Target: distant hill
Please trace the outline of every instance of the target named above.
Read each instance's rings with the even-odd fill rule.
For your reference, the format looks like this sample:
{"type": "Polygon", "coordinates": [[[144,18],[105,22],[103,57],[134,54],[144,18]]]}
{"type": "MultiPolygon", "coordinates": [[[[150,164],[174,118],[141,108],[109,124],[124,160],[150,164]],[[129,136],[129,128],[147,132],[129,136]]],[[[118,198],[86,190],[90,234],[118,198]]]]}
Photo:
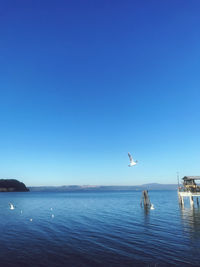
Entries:
{"type": "Polygon", "coordinates": [[[17,181],[19,180],[13,179],[0,179],[0,192],[26,192],[30,190],[25,186],[25,184],[24,183],[17,181]]]}
{"type": "Polygon", "coordinates": [[[75,192],[82,191],[123,191],[131,190],[135,191],[150,190],[175,190],[177,189],[177,185],[175,184],[162,184],[154,183],[150,183],[148,184],[141,185],[135,186],[95,186],[87,185],[81,186],[77,185],[61,186],[45,186],[33,187],[29,187],[30,191],[39,192],[72,192],[77,191],[75,192]]]}
{"type": "Polygon", "coordinates": [[[142,190],[146,190],[144,189],[151,190],[149,189],[154,190],[177,190],[177,184],[166,184],[152,183],[148,183],[150,184],[145,184],[140,186],[142,190]]]}

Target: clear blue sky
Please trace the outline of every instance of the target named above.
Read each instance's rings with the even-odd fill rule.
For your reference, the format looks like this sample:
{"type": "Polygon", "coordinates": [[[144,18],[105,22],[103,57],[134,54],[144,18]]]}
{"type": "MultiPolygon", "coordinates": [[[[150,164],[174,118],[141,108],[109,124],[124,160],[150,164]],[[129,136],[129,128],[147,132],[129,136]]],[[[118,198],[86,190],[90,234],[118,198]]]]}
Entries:
{"type": "Polygon", "coordinates": [[[151,1],[147,0],[128,1],[108,0],[78,0],[62,1],[58,0],[10,1],[2,0],[0,12],[0,136],[0,178],[16,178],[28,185],[62,185],[67,184],[120,185],[134,185],[152,182],[167,183],[176,183],[176,172],[179,171],[181,176],[188,175],[200,175],[200,22],[200,2],[196,0],[151,1]],[[131,152],[134,158],[140,162],[136,166],[129,169],[127,152],[131,152]]]}

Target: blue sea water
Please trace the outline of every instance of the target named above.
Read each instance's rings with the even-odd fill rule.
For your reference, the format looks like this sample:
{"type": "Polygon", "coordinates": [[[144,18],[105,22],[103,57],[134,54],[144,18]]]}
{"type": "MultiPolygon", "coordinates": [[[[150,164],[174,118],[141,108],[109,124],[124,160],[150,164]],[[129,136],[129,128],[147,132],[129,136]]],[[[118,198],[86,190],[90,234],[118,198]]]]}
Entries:
{"type": "Polygon", "coordinates": [[[196,206],[192,209],[187,202],[184,208],[179,207],[176,191],[149,191],[151,202],[155,205],[155,210],[145,210],[140,206],[141,192],[128,191],[124,192],[101,192],[41,193],[37,192],[19,193],[0,193],[0,266],[99,266],[199,266],[200,258],[200,209],[196,206]],[[9,201],[17,207],[13,210],[9,209],[9,201]]]}

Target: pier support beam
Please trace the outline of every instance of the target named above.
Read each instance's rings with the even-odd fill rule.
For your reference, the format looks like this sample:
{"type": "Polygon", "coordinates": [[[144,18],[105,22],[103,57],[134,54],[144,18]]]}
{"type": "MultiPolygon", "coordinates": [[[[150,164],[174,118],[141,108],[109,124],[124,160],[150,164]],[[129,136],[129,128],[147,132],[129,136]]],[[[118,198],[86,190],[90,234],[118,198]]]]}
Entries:
{"type": "Polygon", "coordinates": [[[193,206],[194,204],[193,196],[190,196],[190,205],[193,206]]]}
{"type": "Polygon", "coordinates": [[[183,196],[179,197],[181,198],[181,205],[184,206],[184,200],[183,196]]]}
{"type": "Polygon", "coordinates": [[[178,195],[179,200],[179,204],[184,206],[184,200],[183,195],[182,197],[179,193],[178,195]]]}
{"type": "MultiPolygon", "coordinates": [[[[184,198],[188,199],[190,203],[190,206],[193,208],[196,202],[197,204],[197,205],[200,209],[200,190],[198,192],[194,191],[196,192],[190,191],[178,191],[178,200],[180,205],[183,206],[184,204],[184,198]]],[[[200,186],[198,187],[200,188],[200,186]]]]}

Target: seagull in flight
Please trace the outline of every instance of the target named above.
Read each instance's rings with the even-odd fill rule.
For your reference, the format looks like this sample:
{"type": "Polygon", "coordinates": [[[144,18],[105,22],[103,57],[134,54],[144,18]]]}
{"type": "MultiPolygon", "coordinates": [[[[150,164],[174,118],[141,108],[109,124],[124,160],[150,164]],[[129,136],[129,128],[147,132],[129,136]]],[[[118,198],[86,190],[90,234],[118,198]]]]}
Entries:
{"type": "Polygon", "coordinates": [[[127,166],[131,167],[137,164],[138,161],[136,160],[134,161],[130,153],[128,153],[129,158],[130,160],[130,164],[127,166]]]}

